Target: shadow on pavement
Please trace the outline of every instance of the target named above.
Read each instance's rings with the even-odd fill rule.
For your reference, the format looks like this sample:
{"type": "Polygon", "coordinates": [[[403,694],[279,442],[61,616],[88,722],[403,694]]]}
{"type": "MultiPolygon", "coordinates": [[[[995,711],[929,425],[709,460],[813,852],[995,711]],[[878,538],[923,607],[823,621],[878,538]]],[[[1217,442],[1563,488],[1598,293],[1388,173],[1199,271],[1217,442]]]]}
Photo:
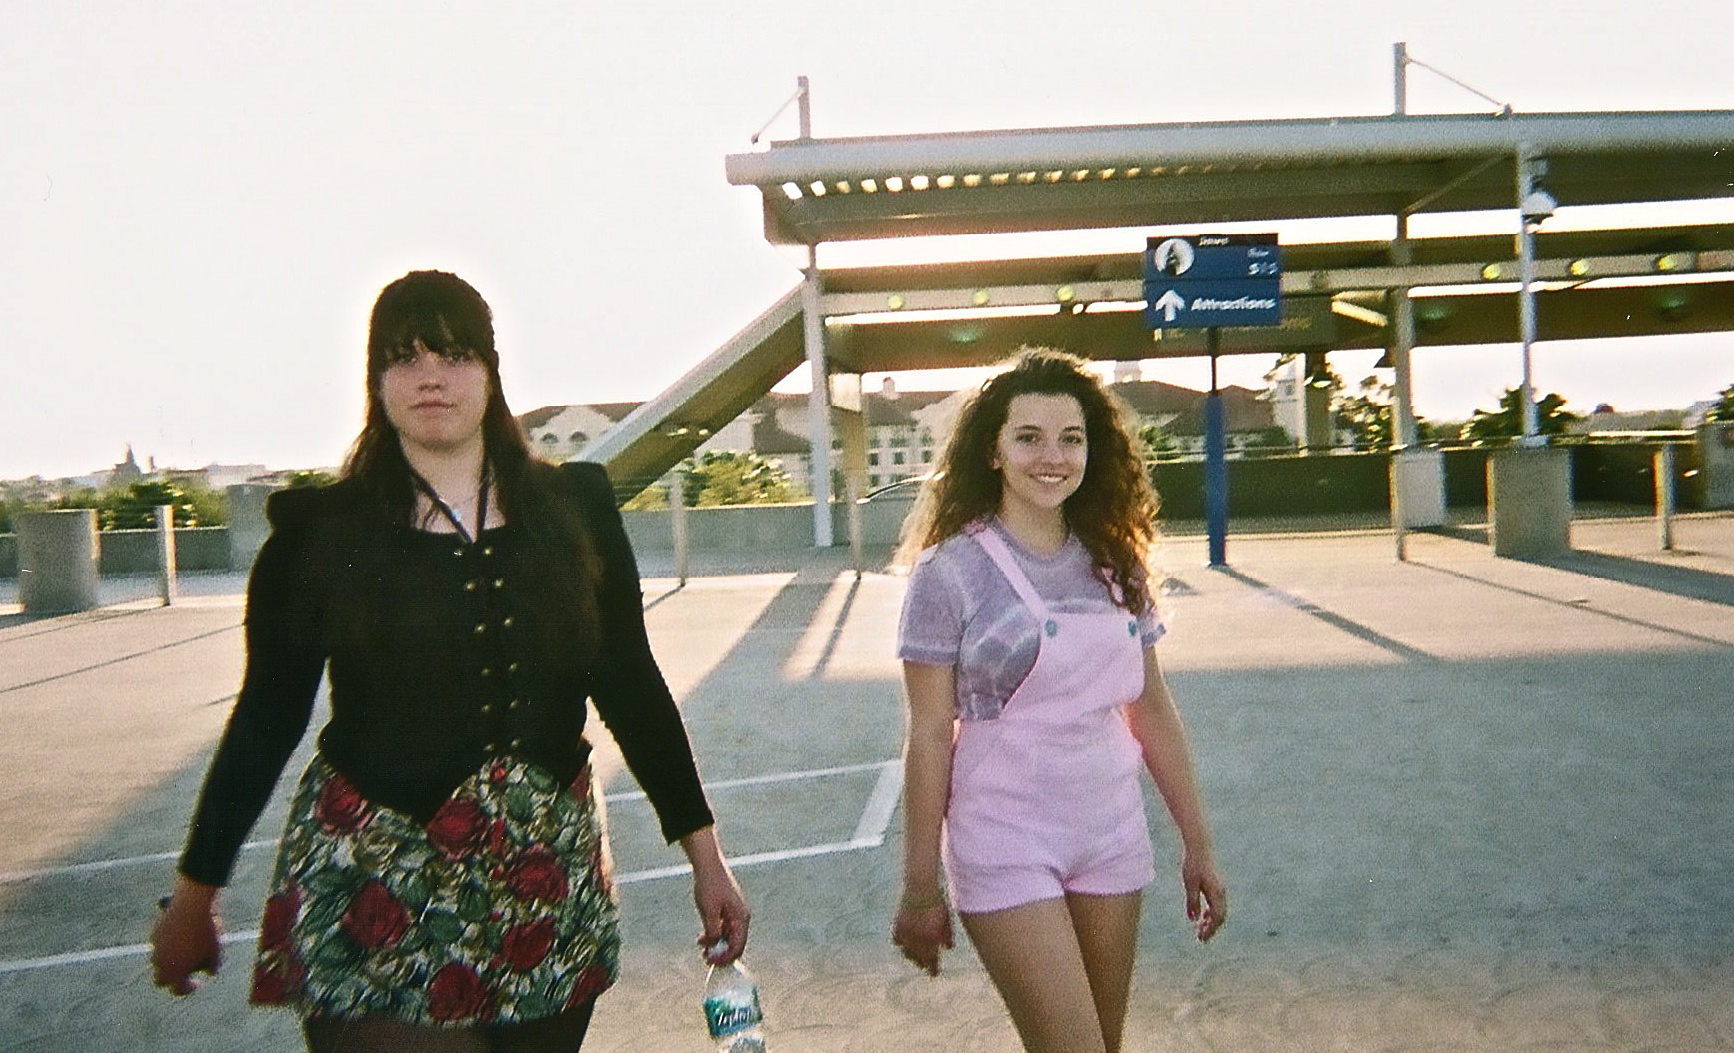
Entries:
{"type": "Polygon", "coordinates": [[[1605,579],[1682,597],[1734,607],[1734,576],[1696,568],[1579,549],[1557,558],[1528,560],[1524,561],[1588,576],[1605,579]]]}

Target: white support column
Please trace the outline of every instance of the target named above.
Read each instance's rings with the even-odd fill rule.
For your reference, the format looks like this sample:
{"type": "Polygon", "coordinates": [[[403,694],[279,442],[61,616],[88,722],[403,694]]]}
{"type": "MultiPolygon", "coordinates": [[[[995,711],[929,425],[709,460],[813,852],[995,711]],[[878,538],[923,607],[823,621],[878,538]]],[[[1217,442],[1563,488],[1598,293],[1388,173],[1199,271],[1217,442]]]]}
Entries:
{"type": "Polygon", "coordinates": [[[1663,551],[1672,551],[1674,547],[1673,521],[1675,510],[1674,486],[1675,468],[1675,446],[1664,441],[1654,453],[1654,475],[1656,518],[1658,535],[1658,547],[1663,551]]]}
{"type": "Polygon", "coordinates": [[[172,505],[159,505],[154,508],[154,514],[157,548],[159,598],[162,606],[170,606],[178,596],[178,573],[172,505]]]}
{"type": "MultiPolygon", "coordinates": [[[[1411,355],[1415,341],[1415,317],[1410,291],[1407,287],[1398,287],[1391,292],[1392,322],[1390,352],[1394,373],[1393,412],[1393,445],[1399,449],[1416,444],[1418,436],[1413,406],[1411,355]]],[[[1396,216],[1396,236],[1392,244],[1392,263],[1399,267],[1406,267],[1412,263],[1407,213],[1396,216]]]]}
{"type": "Polygon", "coordinates": [[[804,341],[811,382],[808,410],[811,453],[811,486],[814,503],[814,547],[829,548],[834,542],[831,501],[831,437],[829,375],[825,347],[825,328],[822,310],[822,286],[815,246],[809,246],[807,267],[802,288],[804,341]]]}
{"type": "Polygon", "coordinates": [[[670,479],[668,497],[675,572],[679,586],[684,588],[688,581],[690,565],[690,536],[685,495],[688,473],[678,465],[668,474],[670,479]]]}
{"type": "Polygon", "coordinates": [[[1539,161],[1532,145],[1526,142],[1518,146],[1516,195],[1519,208],[1520,225],[1517,240],[1519,263],[1519,313],[1522,367],[1520,392],[1521,426],[1518,444],[1528,446],[1542,444],[1538,423],[1532,374],[1532,352],[1536,331],[1535,300],[1535,263],[1534,234],[1537,221],[1531,218],[1529,203],[1534,192],[1537,170],[1544,162],[1539,161]]]}

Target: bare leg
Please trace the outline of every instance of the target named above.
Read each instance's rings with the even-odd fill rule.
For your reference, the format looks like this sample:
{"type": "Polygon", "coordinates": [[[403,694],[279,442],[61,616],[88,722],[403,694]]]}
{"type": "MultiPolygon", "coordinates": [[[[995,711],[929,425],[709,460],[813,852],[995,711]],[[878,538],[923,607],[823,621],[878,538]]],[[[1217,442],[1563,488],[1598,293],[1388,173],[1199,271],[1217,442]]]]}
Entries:
{"type": "Polygon", "coordinates": [[[1068,894],[1066,901],[1071,916],[1097,1012],[1107,1053],[1120,1053],[1135,956],[1142,892],[1103,896],[1068,894]]]}
{"type": "Polygon", "coordinates": [[[961,915],[963,926],[1007,1007],[1027,1053],[1107,1053],[1098,1012],[1071,911],[1063,899],[1052,899],[989,913],[961,915]]]}
{"type": "Polygon", "coordinates": [[[445,1029],[419,1026],[384,1017],[303,1019],[303,1033],[310,1053],[489,1053],[486,1033],[479,1028],[445,1029]]]}

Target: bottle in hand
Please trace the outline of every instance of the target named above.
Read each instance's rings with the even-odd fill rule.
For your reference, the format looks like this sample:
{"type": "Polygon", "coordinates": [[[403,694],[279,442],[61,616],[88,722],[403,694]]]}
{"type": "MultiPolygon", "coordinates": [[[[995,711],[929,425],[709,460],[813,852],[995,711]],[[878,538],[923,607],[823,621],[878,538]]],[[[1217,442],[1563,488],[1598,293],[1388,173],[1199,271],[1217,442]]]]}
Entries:
{"type": "Polygon", "coordinates": [[[704,991],[703,1010],[717,1053],[766,1053],[762,1011],[757,983],[751,975],[738,961],[726,966],[711,966],[704,991]]]}

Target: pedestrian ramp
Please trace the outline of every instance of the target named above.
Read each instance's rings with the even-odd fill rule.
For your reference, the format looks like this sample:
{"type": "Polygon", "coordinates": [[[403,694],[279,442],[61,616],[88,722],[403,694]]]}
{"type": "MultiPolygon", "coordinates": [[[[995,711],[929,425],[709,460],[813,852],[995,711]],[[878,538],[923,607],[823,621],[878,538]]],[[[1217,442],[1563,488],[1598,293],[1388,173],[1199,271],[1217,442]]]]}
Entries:
{"type": "Polygon", "coordinates": [[[606,432],[584,451],[582,459],[603,464],[615,484],[617,500],[624,501],[644,489],[692,453],[711,435],[742,414],[804,360],[802,294],[798,285],[658,396],[647,401],[606,432]]]}

